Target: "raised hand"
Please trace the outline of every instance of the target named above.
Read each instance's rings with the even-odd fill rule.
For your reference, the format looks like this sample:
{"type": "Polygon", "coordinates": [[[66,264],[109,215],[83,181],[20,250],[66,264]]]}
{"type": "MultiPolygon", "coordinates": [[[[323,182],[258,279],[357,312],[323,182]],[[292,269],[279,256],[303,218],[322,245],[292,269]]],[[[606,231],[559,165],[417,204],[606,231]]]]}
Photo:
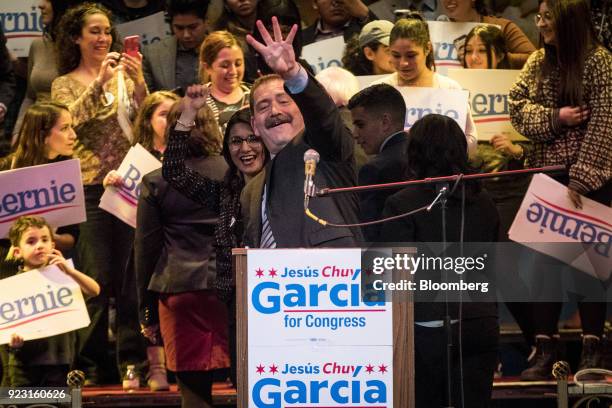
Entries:
{"type": "Polygon", "coordinates": [[[210,91],[208,86],[199,84],[197,85],[193,85],[188,87],[181,102],[182,112],[180,118],[181,122],[185,123],[193,121],[197,115],[198,110],[205,105],[210,91]]]}
{"type": "Polygon", "coordinates": [[[262,57],[270,68],[276,73],[286,80],[292,78],[299,72],[300,66],[296,59],[292,43],[298,29],[297,25],[293,25],[287,37],[283,40],[278,18],[272,16],[273,39],[260,19],[256,23],[257,27],[265,44],[263,44],[254,39],[251,35],[247,35],[246,40],[262,57]]]}
{"type": "Polygon", "coordinates": [[[100,68],[97,78],[101,85],[103,85],[111,79],[119,68],[118,62],[120,58],[120,54],[116,52],[109,52],[105,57],[100,68]]]}
{"type": "Polygon", "coordinates": [[[8,344],[9,347],[13,349],[18,349],[22,347],[24,343],[24,339],[20,336],[16,334],[11,334],[10,340],[8,344]]]}

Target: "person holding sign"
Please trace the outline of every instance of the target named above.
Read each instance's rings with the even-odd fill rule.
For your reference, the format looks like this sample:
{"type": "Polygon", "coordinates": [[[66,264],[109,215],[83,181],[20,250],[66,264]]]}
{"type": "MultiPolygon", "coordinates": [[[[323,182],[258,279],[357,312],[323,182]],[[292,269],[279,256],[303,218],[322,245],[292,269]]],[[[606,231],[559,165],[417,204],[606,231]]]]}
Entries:
{"type": "MultiPolygon", "coordinates": [[[[70,112],[66,106],[55,102],[40,102],[32,105],[28,108],[18,134],[16,151],[0,160],[0,171],[8,170],[57,162],[71,158],[73,154],[76,141],[76,135],[72,126],[73,122],[70,112]]],[[[77,240],[79,233],[79,225],[63,226],[54,231],[54,242],[61,251],[68,251],[73,248],[77,240]]],[[[0,258],[5,255],[0,250],[0,258]]]]}
{"type": "MultiPolygon", "coordinates": [[[[501,29],[505,45],[508,52],[507,56],[509,64],[512,69],[518,69],[522,68],[527,59],[535,50],[535,48],[529,39],[515,23],[508,19],[490,16],[485,4],[485,0],[442,0],[443,12],[451,21],[462,22],[477,22],[499,26],[501,29]]],[[[463,59],[463,50],[459,47],[458,52],[460,61],[463,59]]]]}
{"type": "MultiPolygon", "coordinates": [[[[390,34],[390,49],[393,65],[396,72],[373,83],[385,83],[397,87],[422,87],[452,89],[463,89],[456,81],[435,72],[434,56],[427,23],[418,17],[408,19],[401,19],[396,22],[390,34]]],[[[466,119],[465,133],[467,141],[468,151],[471,157],[475,152],[477,144],[477,132],[469,107],[466,119]]]]}
{"type": "Polygon", "coordinates": [[[102,183],[104,177],[112,169],[118,168],[132,142],[132,117],[148,93],[142,70],[142,56],[116,52],[119,46],[115,29],[110,22],[110,12],[104,7],[91,3],[84,3],[68,10],[60,22],[58,29],[58,69],[61,76],[52,81],[51,98],[68,106],[78,138],[75,148],[76,157],[80,158],[86,205],[87,221],[80,226],[80,238],[78,242],[79,260],[84,272],[101,283],[102,291],[100,296],[87,302],[92,324],[79,332],[81,349],[77,366],[86,369],[89,384],[99,381],[97,367],[104,356],[99,351],[107,349],[107,323],[109,298],[115,295],[118,312],[117,358],[121,372],[126,364],[136,364],[145,360],[144,349],[140,344],[135,307],[129,306],[134,297],[122,296],[124,272],[133,237],[132,228],[98,206],[104,190],[102,183]]]}
{"type": "MultiPolygon", "coordinates": [[[[527,153],[527,164],[532,167],[567,165],[568,175],[557,179],[568,186],[568,203],[580,211],[583,195],[609,207],[612,199],[612,116],[610,109],[612,105],[612,54],[599,44],[593,33],[588,0],[547,0],[540,3],[536,21],[545,46],[530,57],[509,94],[510,119],[516,130],[532,141],[534,147],[527,153]]],[[[521,378],[527,380],[549,379],[552,365],[556,360],[556,338],[558,321],[562,303],[538,303],[534,316],[537,352],[533,365],[522,373],[521,378]]],[[[578,302],[583,331],[583,346],[579,369],[599,367],[601,362],[600,344],[606,313],[606,303],[578,302]]]]}
{"type": "MultiPolygon", "coordinates": [[[[48,387],[52,386],[61,387],[66,385],[66,377],[74,356],[74,340],[71,333],[65,333],[47,338],[23,342],[23,338],[16,332],[11,337],[9,345],[9,375],[11,387],[48,387]]],[[[23,262],[17,273],[25,272],[51,265],[56,265],[64,272],[77,282],[86,296],[95,297],[100,293],[100,286],[96,281],[71,266],[66,261],[59,250],[55,249],[52,230],[48,223],[42,217],[32,216],[22,216],[12,226],[9,232],[9,236],[13,249],[13,256],[23,262]]]]}

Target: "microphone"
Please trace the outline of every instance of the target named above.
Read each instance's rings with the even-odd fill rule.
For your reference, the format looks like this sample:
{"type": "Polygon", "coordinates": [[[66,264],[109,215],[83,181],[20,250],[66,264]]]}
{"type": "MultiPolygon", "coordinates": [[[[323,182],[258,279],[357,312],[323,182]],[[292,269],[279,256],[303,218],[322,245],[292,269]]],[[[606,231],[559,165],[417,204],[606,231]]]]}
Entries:
{"type": "Polygon", "coordinates": [[[315,197],[316,187],[314,184],[314,179],[316,168],[316,166],[320,159],[319,153],[313,149],[308,149],[304,154],[305,171],[304,190],[304,210],[308,209],[310,197],[315,197]]]}

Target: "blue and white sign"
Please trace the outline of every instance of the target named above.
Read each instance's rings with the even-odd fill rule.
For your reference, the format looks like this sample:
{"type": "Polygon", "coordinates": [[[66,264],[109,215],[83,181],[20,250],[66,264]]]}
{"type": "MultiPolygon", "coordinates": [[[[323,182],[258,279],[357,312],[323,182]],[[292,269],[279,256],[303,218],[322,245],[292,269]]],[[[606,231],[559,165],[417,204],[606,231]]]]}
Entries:
{"type": "Polygon", "coordinates": [[[111,186],[106,189],[100,200],[100,208],[112,214],[134,228],[136,228],[136,220],[138,200],[140,193],[142,177],[147,174],[162,167],[162,163],[138,143],[129,150],[117,171],[123,177],[123,184],[120,188],[111,186]]]}
{"type": "Polygon", "coordinates": [[[27,57],[32,40],[41,37],[43,28],[40,11],[37,7],[38,0],[3,0],[0,4],[0,24],[3,28],[4,33],[7,39],[7,47],[12,54],[18,57],[27,57]]]}
{"type": "Polygon", "coordinates": [[[405,100],[407,109],[404,129],[409,129],[414,123],[425,115],[434,113],[446,116],[455,120],[463,131],[465,132],[467,116],[468,101],[469,91],[450,89],[437,88],[405,87],[396,87],[401,93],[405,100]]]}
{"type": "Polygon", "coordinates": [[[337,66],[342,67],[342,58],[345,47],[344,39],[342,35],[325,40],[316,42],[303,47],[302,52],[302,58],[308,62],[312,69],[315,75],[328,67],[337,66]]]}
{"type": "Polygon", "coordinates": [[[249,348],[249,407],[258,408],[311,408],[352,407],[393,408],[393,372],[392,368],[393,350],[392,346],[358,346],[356,347],[259,347],[249,348]]]}
{"type": "Polygon", "coordinates": [[[392,345],[392,303],[381,301],[363,302],[361,294],[361,282],[360,249],[308,249],[292,250],[286,249],[266,250],[262,249],[248,251],[248,294],[249,298],[248,319],[248,337],[250,346],[261,346],[298,344],[353,345],[392,345]]]}
{"type": "MultiPolygon", "coordinates": [[[[34,270],[18,274],[12,277],[0,280],[0,292],[2,296],[0,300],[0,344],[8,343],[12,334],[17,334],[25,340],[29,340],[47,337],[89,326],[90,320],[81,290],[76,281],[64,272],[55,264],[38,270],[34,270]]],[[[67,261],[72,267],[72,260],[67,261]]]]}
{"type": "Polygon", "coordinates": [[[159,12],[149,16],[117,25],[117,30],[121,38],[134,35],[139,35],[140,37],[141,48],[155,42],[160,41],[168,36],[172,35],[170,28],[166,21],[165,22],[164,12],[159,12]]]}
{"type": "Polygon", "coordinates": [[[0,172],[0,237],[6,237],[9,229],[13,222],[21,216],[34,215],[44,217],[51,226],[56,227],[80,223],[86,220],[83,189],[79,160],[73,159],[50,164],[28,167],[0,172]]]}

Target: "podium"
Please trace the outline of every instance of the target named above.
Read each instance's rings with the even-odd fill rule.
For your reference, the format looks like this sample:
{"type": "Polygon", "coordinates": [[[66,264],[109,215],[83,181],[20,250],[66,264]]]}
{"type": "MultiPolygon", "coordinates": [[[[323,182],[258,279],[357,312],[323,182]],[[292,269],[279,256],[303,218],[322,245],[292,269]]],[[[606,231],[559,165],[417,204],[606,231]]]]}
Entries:
{"type": "MultiPolygon", "coordinates": [[[[323,259],[341,259],[343,264],[360,265],[360,249],[252,249],[238,248],[233,250],[233,264],[236,285],[237,341],[237,408],[245,408],[302,406],[307,402],[313,407],[319,405],[327,407],[361,403],[363,407],[414,408],[414,310],[412,301],[379,303],[368,308],[361,300],[355,300],[356,285],[361,283],[354,277],[332,277],[328,275],[348,273],[349,268],[317,267],[323,259]],[[293,356],[312,355],[313,349],[315,357],[324,350],[328,356],[338,354],[338,360],[356,358],[373,361],[388,353],[392,366],[389,377],[383,381],[386,366],[384,362],[378,366],[368,363],[342,365],[327,359],[325,364],[311,363],[299,365],[281,364],[272,372],[277,361],[285,361],[279,356],[288,355],[293,356]],[[384,338],[388,343],[382,347],[361,344],[345,346],[338,345],[351,334],[367,327],[371,323],[375,327],[384,327],[390,332],[363,339],[357,336],[355,340],[359,342],[384,338]],[[312,321],[352,323],[357,322],[355,326],[346,330],[347,335],[335,333],[338,329],[325,327],[331,338],[308,333],[308,318],[312,321]],[[294,291],[282,301],[280,295],[261,295],[265,308],[261,319],[254,311],[253,301],[263,290],[294,291]],[[249,310],[256,318],[252,328],[265,326],[264,332],[249,341],[249,310]],[[383,398],[383,383],[392,383],[392,404],[382,402],[375,404],[371,402],[383,398]],[[250,393],[267,388],[275,390],[264,395],[265,400],[255,404],[250,393]],[[276,357],[272,365],[260,363],[266,359],[258,356],[259,350],[276,357]],[[294,269],[292,265],[299,264],[300,259],[307,260],[305,269],[294,269]],[[326,306],[327,295],[338,308],[326,306]],[[287,346],[280,342],[287,331],[287,346]],[[303,289],[311,291],[303,297],[298,296],[303,289]],[[280,381],[283,370],[287,381],[280,381]],[[291,329],[300,333],[293,338],[291,329]],[[319,381],[304,383],[322,376],[319,381]],[[283,308],[273,307],[284,302],[283,308]],[[347,262],[347,253],[351,254],[351,260],[347,262]],[[342,367],[347,367],[346,373],[342,374],[342,367]],[[262,282],[266,289],[260,288],[262,282]],[[271,378],[262,380],[266,375],[271,378]]],[[[400,278],[410,279],[409,274],[400,278]]],[[[316,327],[313,332],[320,333],[316,327]]]]}

